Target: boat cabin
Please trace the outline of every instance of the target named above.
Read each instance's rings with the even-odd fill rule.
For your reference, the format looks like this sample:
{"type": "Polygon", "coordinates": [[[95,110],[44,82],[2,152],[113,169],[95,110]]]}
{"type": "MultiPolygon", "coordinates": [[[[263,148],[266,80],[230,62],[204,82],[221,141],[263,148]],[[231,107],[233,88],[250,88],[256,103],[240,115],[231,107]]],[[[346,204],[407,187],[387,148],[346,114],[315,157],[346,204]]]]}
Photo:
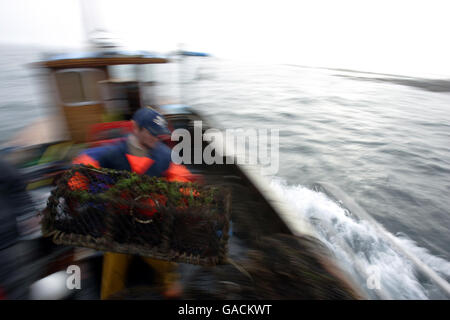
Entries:
{"type": "Polygon", "coordinates": [[[86,141],[90,129],[94,124],[119,120],[129,120],[134,112],[142,106],[159,104],[156,94],[157,83],[153,80],[154,74],[152,65],[169,63],[168,59],[162,56],[158,56],[147,52],[119,52],[115,53],[93,52],[95,53],[67,54],[54,56],[44,61],[37,63],[38,66],[47,68],[49,71],[50,83],[55,93],[55,102],[61,112],[67,126],[68,139],[76,143],[82,143],[86,141]]]}

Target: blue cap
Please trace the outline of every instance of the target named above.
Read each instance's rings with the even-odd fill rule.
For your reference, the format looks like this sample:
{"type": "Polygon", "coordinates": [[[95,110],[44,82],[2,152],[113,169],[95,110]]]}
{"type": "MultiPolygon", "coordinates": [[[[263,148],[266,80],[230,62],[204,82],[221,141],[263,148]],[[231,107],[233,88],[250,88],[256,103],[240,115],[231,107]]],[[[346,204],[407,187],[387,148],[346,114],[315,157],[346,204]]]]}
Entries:
{"type": "Polygon", "coordinates": [[[144,107],[135,112],[133,116],[133,120],[142,128],[144,128],[149,131],[152,135],[156,136],[165,135],[170,135],[171,133],[167,126],[167,122],[163,116],[155,110],[150,107],[144,107]]]}

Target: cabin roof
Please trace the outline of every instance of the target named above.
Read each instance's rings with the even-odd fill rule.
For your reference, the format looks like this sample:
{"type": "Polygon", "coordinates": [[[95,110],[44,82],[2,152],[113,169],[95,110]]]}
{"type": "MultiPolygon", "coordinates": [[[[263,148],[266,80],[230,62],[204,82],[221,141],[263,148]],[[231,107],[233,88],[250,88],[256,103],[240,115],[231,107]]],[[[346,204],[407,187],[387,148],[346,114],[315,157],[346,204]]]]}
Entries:
{"type": "Polygon", "coordinates": [[[67,53],[54,55],[47,58],[43,61],[37,63],[37,65],[49,68],[72,68],[95,67],[102,67],[112,65],[137,64],[145,64],[166,63],[170,61],[164,56],[144,51],[110,51],[108,52],[85,52],[67,53]]]}

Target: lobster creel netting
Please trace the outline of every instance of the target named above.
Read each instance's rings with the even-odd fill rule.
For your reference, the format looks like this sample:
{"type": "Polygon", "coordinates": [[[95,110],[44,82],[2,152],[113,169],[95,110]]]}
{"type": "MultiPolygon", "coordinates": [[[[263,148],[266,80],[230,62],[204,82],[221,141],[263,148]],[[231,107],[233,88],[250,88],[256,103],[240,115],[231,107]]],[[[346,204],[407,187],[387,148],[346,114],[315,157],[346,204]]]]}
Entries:
{"type": "Polygon", "coordinates": [[[212,265],[221,264],[226,260],[230,209],[230,192],[226,189],[189,183],[169,182],[165,179],[139,175],[126,171],[119,171],[107,169],[98,169],[87,166],[76,166],[62,174],[50,196],[46,207],[43,212],[42,229],[44,236],[52,236],[54,243],[92,248],[97,250],[133,254],[170,261],[204,265],[212,265]]]}

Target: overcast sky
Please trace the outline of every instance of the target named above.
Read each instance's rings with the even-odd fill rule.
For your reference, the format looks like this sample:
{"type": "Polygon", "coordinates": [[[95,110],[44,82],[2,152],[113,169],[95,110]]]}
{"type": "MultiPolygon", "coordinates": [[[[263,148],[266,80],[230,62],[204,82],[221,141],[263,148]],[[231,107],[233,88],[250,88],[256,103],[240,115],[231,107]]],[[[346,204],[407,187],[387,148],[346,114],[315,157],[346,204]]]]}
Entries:
{"type": "Polygon", "coordinates": [[[59,47],[81,47],[85,42],[86,32],[96,27],[107,29],[131,49],[149,49],[164,51],[176,49],[178,43],[184,43],[188,49],[210,52],[218,57],[355,69],[370,71],[409,74],[432,74],[450,76],[450,37],[450,1],[423,0],[419,1],[381,0],[372,1],[356,0],[267,1],[237,0],[218,1],[210,0],[163,0],[159,1],[137,0],[0,0],[0,42],[49,45],[59,47]]]}

